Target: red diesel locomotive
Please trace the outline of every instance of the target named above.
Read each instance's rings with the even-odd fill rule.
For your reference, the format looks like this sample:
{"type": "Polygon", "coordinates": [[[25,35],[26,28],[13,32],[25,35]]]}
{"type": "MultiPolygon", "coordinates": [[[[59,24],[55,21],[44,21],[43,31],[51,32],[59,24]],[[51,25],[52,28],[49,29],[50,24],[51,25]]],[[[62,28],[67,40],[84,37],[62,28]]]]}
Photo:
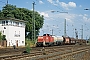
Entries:
{"type": "Polygon", "coordinates": [[[48,46],[53,45],[54,38],[50,35],[49,34],[45,34],[42,36],[38,36],[37,43],[36,45],[39,46],[48,46]]]}

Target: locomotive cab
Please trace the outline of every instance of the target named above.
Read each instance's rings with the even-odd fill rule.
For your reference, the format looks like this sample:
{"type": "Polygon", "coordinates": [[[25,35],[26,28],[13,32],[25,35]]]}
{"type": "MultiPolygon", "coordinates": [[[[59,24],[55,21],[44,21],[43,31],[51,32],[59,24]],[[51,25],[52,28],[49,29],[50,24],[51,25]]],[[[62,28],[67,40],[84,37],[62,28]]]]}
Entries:
{"type": "Polygon", "coordinates": [[[54,40],[52,36],[49,34],[44,34],[43,37],[43,46],[52,46],[53,44],[53,40],[54,40]]]}
{"type": "Polygon", "coordinates": [[[37,41],[36,46],[43,46],[43,36],[38,36],[38,37],[37,41]]]}

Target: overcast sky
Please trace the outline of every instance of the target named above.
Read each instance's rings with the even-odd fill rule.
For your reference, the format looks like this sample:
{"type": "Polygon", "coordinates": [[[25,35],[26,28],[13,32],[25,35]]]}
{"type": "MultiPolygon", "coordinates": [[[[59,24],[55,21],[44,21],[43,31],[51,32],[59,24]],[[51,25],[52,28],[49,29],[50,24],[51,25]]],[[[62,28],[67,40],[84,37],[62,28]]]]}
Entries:
{"type": "MultiPolygon", "coordinates": [[[[32,10],[32,5],[33,1],[34,1],[36,5],[35,6],[35,10],[37,11],[42,15],[44,15],[44,24],[42,29],[40,29],[40,35],[43,35],[43,33],[47,33],[52,34],[52,28],[53,30],[53,34],[59,36],[65,35],[64,34],[64,21],[66,18],[66,30],[67,36],[74,37],[75,37],[75,29],[77,29],[79,38],[81,38],[82,32],[82,24],[83,26],[83,37],[85,40],[87,36],[88,39],[90,36],[90,10],[87,11],[83,9],[88,8],[90,8],[90,0],[8,0],[9,2],[9,4],[16,5],[17,7],[26,8],[30,10],[32,10]],[[52,11],[60,11],[58,12],[50,12],[52,11]],[[69,12],[67,13],[59,13],[61,12],[69,12]]],[[[7,0],[0,0],[0,9],[2,9],[2,8],[6,3],[7,0]]]]}

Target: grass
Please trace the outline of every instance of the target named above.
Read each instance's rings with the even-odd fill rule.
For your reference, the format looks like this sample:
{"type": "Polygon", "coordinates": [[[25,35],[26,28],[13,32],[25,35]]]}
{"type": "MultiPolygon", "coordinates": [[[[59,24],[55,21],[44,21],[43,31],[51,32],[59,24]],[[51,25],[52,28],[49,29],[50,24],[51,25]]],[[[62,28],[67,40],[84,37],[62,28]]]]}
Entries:
{"type": "Polygon", "coordinates": [[[25,46],[27,46],[27,45],[31,47],[35,47],[35,42],[37,41],[33,40],[30,40],[26,39],[25,42],[25,46]]]}

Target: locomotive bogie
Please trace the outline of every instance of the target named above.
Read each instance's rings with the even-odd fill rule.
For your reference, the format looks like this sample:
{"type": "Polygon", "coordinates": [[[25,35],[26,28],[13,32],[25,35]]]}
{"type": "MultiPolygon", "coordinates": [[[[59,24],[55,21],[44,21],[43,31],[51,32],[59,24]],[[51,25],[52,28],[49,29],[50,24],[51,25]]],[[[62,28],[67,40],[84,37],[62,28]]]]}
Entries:
{"type": "Polygon", "coordinates": [[[37,48],[39,46],[43,46],[43,42],[37,42],[36,44],[37,48]]]}

